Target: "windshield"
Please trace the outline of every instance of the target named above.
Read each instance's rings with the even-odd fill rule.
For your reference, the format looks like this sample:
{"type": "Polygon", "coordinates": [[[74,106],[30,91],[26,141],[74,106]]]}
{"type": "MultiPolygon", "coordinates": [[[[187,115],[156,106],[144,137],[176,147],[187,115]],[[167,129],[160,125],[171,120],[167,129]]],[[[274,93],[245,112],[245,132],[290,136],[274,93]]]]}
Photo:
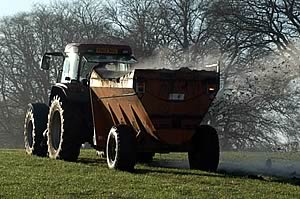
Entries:
{"type": "Polygon", "coordinates": [[[127,55],[111,55],[93,54],[88,54],[83,56],[88,62],[92,62],[96,63],[103,62],[118,62],[123,63],[132,64],[137,62],[135,58],[133,56],[127,55]]]}
{"type": "Polygon", "coordinates": [[[131,64],[136,63],[136,59],[132,56],[128,55],[110,55],[92,54],[88,54],[82,56],[80,71],[80,78],[83,79],[87,79],[90,74],[93,68],[96,68],[100,70],[105,70],[119,72],[123,72],[127,71],[131,69],[131,64]]]}

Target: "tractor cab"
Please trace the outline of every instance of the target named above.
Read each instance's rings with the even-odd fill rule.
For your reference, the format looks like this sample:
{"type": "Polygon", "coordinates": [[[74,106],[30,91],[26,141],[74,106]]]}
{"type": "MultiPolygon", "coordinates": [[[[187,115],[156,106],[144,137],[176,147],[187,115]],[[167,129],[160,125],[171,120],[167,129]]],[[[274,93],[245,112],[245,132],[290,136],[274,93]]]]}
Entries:
{"type": "Polygon", "coordinates": [[[91,73],[93,69],[95,69],[106,76],[111,73],[112,77],[119,75],[120,74],[128,73],[131,69],[131,65],[137,62],[133,56],[130,46],[120,45],[94,44],[84,44],[72,43],[67,45],[63,53],[59,52],[45,53],[42,60],[41,64],[41,68],[47,70],[50,68],[50,62],[52,56],[58,56],[63,58],[63,65],[58,77],[57,82],[61,83],[82,82],[87,82],[91,73]]]}

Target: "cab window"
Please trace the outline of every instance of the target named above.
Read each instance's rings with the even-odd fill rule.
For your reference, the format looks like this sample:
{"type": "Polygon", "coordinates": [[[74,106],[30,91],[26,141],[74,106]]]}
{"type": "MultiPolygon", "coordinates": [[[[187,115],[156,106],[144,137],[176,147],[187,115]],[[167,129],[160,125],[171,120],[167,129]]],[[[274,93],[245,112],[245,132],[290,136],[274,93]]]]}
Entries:
{"type": "Polygon", "coordinates": [[[61,82],[70,82],[72,80],[78,80],[78,72],[79,56],[75,53],[68,53],[67,56],[64,61],[62,76],[61,82]]]}

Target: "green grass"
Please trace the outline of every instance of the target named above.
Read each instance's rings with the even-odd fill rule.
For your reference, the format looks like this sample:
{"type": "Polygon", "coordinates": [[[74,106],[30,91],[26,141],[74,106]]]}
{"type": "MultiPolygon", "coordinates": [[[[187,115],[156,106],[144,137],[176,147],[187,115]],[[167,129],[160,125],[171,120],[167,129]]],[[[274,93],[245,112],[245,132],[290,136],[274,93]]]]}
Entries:
{"type": "MultiPolygon", "coordinates": [[[[136,164],[136,171],[133,173],[111,170],[107,168],[106,160],[96,156],[94,150],[82,150],[79,161],[77,162],[66,162],[58,160],[53,160],[26,155],[23,150],[0,150],[0,198],[91,198],[199,198],[290,198],[300,198],[300,188],[298,179],[290,179],[270,177],[259,179],[253,179],[240,175],[221,173],[211,173],[185,169],[159,167],[136,164]]],[[[164,154],[155,156],[155,161],[170,159],[183,159],[187,156],[178,154],[172,155],[164,154]]],[[[228,156],[237,159],[239,155],[229,153],[228,156]]]]}
{"type": "Polygon", "coordinates": [[[283,152],[224,152],[226,153],[222,153],[222,157],[223,155],[224,159],[229,160],[235,161],[235,160],[240,161],[249,160],[247,161],[270,158],[276,160],[300,161],[300,153],[298,152],[289,152],[291,153],[283,152]]]}

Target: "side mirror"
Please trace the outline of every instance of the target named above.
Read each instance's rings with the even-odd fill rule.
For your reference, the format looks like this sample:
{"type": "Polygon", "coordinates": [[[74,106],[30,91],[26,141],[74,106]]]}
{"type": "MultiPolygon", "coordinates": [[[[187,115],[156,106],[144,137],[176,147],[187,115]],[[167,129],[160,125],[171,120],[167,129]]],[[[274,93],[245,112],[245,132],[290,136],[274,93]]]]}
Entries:
{"type": "Polygon", "coordinates": [[[45,54],[42,58],[41,63],[41,68],[45,70],[49,70],[50,66],[50,62],[51,58],[50,56],[45,54]]]}
{"type": "Polygon", "coordinates": [[[138,63],[137,59],[133,56],[131,56],[129,62],[131,64],[133,64],[138,63]]]}

